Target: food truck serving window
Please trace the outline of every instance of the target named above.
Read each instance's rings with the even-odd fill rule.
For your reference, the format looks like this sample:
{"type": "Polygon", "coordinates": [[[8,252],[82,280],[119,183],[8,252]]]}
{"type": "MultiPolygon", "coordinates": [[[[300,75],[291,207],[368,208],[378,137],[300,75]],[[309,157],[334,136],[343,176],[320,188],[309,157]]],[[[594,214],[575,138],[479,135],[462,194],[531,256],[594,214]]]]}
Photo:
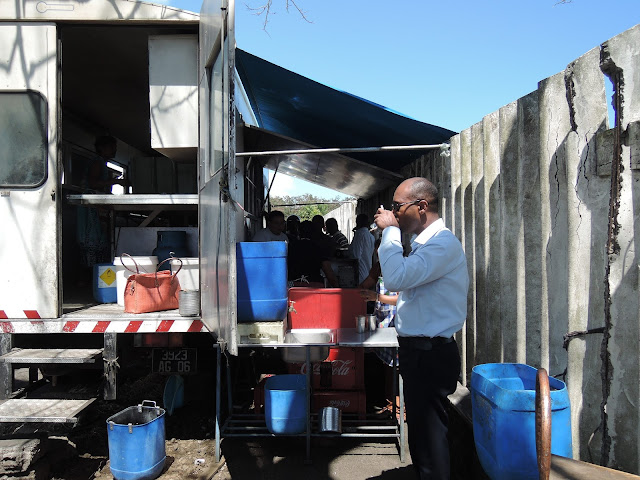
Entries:
{"type": "Polygon", "coordinates": [[[47,176],[47,102],[41,94],[33,91],[9,92],[0,92],[0,188],[13,187],[30,188],[43,184],[47,176]]]}

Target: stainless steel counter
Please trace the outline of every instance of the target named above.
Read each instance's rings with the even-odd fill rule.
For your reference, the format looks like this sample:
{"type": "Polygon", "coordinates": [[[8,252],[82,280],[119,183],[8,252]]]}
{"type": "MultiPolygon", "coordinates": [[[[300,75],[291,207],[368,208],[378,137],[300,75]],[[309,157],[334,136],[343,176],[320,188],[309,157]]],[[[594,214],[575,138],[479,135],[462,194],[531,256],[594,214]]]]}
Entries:
{"type": "Polygon", "coordinates": [[[388,348],[398,348],[397,332],[393,326],[388,328],[379,328],[374,331],[369,331],[362,333],[357,333],[355,328],[339,329],[337,342],[338,346],[353,347],[388,348]]]}

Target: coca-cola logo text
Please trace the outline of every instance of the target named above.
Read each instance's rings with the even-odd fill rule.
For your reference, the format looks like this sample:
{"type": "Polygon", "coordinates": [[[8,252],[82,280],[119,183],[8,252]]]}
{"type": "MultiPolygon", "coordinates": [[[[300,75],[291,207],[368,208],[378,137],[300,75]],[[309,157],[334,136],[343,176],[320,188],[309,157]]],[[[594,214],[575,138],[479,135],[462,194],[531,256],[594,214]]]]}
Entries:
{"type": "MultiPolygon", "coordinates": [[[[331,362],[332,366],[332,376],[348,376],[351,368],[352,360],[342,360],[338,359],[331,362]]],[[[313,375],[320,375],[320,363],[313,363],[313,375]]],[[[306,374],[306,363],[301,364],[300,371],[301,374],[306,374]]]]}

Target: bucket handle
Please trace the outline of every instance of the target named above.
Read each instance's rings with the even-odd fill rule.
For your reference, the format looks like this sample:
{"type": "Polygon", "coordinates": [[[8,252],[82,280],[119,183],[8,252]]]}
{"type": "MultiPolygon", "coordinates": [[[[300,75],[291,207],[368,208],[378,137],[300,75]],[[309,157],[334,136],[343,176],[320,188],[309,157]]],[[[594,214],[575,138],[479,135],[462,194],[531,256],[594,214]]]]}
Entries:
{"type": "Polygon", "coordinates": [[[160,416],[160,409],[157,405],[155,401],[149,400],[143,400],[141,404],[138,404],[138,412],[141,413],[142,411],[143,406],[149,407],[155,409],[157,417],[158,416],[160,416]]]}
{"type": "Polygon", "coordinates": [[[109,424],[109,428],[112,432],[114,428],[114,424],[115,425],[113,421],[109,421],[108,424],[109,424]]]}

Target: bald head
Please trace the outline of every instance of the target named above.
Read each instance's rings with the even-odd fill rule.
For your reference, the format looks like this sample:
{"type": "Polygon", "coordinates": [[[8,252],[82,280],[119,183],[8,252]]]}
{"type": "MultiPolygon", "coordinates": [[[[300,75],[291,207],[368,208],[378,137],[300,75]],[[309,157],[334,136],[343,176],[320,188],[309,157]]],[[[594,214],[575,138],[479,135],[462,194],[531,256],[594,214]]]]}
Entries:
{"type": "Polygon", "coordinates": [[[410,199],[423,199],[427,201],[429,205],[428,210],[437,213],[438,193],[437,187],[427,179],[422,177],[414,177],[408,179],[400,184],[406,188],[406,192],[410,199]]]}

